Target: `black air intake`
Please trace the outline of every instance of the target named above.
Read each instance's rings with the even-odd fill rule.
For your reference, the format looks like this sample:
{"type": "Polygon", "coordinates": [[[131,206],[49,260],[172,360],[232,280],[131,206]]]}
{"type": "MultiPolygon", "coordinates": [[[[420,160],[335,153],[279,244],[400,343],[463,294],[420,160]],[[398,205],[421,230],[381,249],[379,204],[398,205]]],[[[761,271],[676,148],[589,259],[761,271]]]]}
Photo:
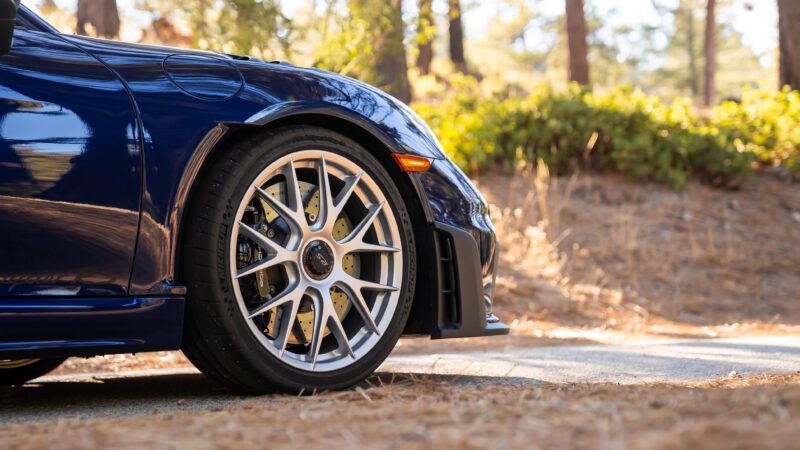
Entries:
{"type": "Polygon", "coordinates": [[[439,232],[437,235],[437,252],[439,268],[439,285],[440,299],[439,324],[441,328],[459,328],[461,321],[460,296],[454,245],[451,236],[446,233],[439,232]]]}

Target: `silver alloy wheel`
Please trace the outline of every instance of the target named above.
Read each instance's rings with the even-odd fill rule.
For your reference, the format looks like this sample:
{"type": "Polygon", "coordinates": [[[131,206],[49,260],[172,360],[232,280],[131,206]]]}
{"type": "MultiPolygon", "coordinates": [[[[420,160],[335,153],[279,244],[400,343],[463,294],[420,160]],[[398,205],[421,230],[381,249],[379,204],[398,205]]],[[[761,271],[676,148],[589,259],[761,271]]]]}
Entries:
{"type": "Polygon", "coordinates": [[[337,153],[315,150],[304,150],[283,157],[271,164],[258,175],[245,193],[237,211],[229,239],[229,268],[238,305],[251,331],[268,351],[288,365],[311,372],[327,372],[346,367],[366,355],[378,342],[391,323],[398,305],[403,276],[403,244],[396,218],[380,187],[358,164],[337,153]],[[246,299],[242,291],[262,282],[265,271],[271,271],[274,280],[276,267],[279,274],[277,283],[269,285],[268,295],[257,296],[260,304],[253,305],[252,296],[246,299]],[[310,341],[298,331],[300,314],[311,315],[310,341]],[[270,222],[253,223],[253,211],[274,219],[270,222]],[[314,197],[318,199],[317,214],[312,214],[307,210],[314,197]],[[276,235],[277,222],[283,224],[284,233],[276,235]],[[333,297],[346,299],[347,309],[333,297]],[[243,250],[249,258],[242,263],[243,250]],[[360,263],[366,257],[368,264],[360,263]]]}
{"type": "Polygon", "coordinates": [[[37,363],[41,359],[24,359],[20,360],[0,360],[0,370],[7,369],[15,369],[25,367],[37,363]]]}

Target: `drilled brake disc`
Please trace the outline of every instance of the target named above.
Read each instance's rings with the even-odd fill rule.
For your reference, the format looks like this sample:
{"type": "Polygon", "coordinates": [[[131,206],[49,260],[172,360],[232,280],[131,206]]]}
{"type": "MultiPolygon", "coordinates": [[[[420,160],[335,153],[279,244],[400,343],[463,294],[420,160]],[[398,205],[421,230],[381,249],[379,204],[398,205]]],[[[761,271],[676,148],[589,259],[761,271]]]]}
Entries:
{"type": "MultiPolygon", "coordinates": [[[[298,312],[293,334],[288,341],[289,345],[304,344],[310,342],[313,330],[314,311],[310,301],[303,304],[298,312]]],[[[305,182],[299,182],[303,198],[309,198],[304,211],[311,222],[319,213],[319,194],[315,185],[305,182]]],[[[344,319],[350,308],[350,302],[347,296],[343,291],[334,288],[330,291],[336,313],[340,320],[344,319]]],[[[268,270],[262,270],[256,274],[256,278],[260,295],[265,299],[269,293],[269,277],[281,276],[279,272],[268,273],[268,270]],[[266,286],[266,291],[262,286],[266,286]]],[[[332,237],[337,240],[344,239],[352,230],[352,225],[349,219],[344,215],[336,221],[332,237]]],[[[343,257],[343,270],[351,276],[357,276],[357,257],[351,253],[343,257]]],[[[278,307],[269,312],[265,332],[269,337],[274,339],[277,335],[278,331],[275,325],[278,312],[278,307]]],[[[279,199],[284,198],[284,184],[280,183],[269,187],[265,191],[270,195],[279,199]]],[[[267,223],[271,223],[278,218],[278,214],[265,201],[261,200],[267,223]]],[[[328,335],[330,331],[327,327],[324,331],[324,336],[328,335]]]]}

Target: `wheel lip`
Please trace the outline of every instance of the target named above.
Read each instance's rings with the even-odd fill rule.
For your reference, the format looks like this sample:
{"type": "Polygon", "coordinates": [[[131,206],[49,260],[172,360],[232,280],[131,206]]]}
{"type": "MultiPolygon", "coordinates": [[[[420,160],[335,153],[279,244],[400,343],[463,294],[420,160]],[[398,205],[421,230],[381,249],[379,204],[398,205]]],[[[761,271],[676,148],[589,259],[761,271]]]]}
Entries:
{"type": "MultiPolygon", "coordinates": [[[[291,152],[270,163],[249,181],[249,186],[242,196],[228,235],[228,274],[241,315],[251,333],[272,356],[285,365],[312,373],[331,372],[349,367],[363,359],[378,343],[387,332],[397,313],[405,279],[404,269],[406,246],[400,232],[400,222],[397,217],[397,213],[388,201],[388,196],[367,169],[345,155],[333,150],[327,150],[306,148],[291,152]],[[378,293],[372,311],[379,333],[374,333],[363,326],[348,341],[353,345],[354,359],[346,354],[336,354],[337,350],[319,354],[316,364],[284,355],[297,355],[286,350],[283,356],[249,316],[236,275],[237,271],[236,248],[238,244],[239,223],[250,201],[256,194],[256,186],[263,186],[266,181],[279,174],[281,169],[291,161],[298,170],[297,162],[310,161],[319,161],[323,156],[328,164],[328,173],[343,179],[331,172],[332,162],[334,168],[341,172],[336,166],[350,166],[354,173],[363,172],[359,187],[353,193],[366,205],[365,195],[378,193],[381,200],[386,202],[380,215],[389,229],[381,231],[391,236],[391,245],[399,249],[390,259],[388,264],[381,263],[379,281],[391,279],[395,291],[378,293]],[[380,313],[379,318],[375,318],[376,313],[380,313]],[[365,192],[363,184],[369,189],[365,192]]],[[[290,237],[287,247],[301,255],[305,247],[314,240],[322,239],[331,246],[338,261],[340,247],[335,239],[325,235],[310,224],[308,236],[290,237]]],[[[302,263],[298,261],[295,274],[289,274],[289,285],[306,281],[311,289],[318,290],[324,286],[336,286],[335,270],[325,280],[315,280],[303,272],[302,263]]],[[[385,262],[384,256],[380,254],[381,261],[385,262]]]]}
{"type": "Polygon", "coordinates": [[[31,359],[9,360],[4,360],[0,359],[0,370],[6,370],[17,369],[30,366],[39,362],[42,359],[38,358],[36,359],[31,359]]]}

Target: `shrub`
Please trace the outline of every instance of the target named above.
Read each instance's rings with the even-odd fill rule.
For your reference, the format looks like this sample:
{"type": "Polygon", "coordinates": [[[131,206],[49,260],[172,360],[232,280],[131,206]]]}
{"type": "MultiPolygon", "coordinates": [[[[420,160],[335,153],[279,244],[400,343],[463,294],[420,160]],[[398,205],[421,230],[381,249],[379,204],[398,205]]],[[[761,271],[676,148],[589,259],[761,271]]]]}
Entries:
{"type": "MultiPolygon", "coordinates": [[[[541,160],[556,174],[563,174],[580,168],[618,172],[642,179],[652,179],[682,189],[690,177],[715,185],[732,186],[749,173],[757,156],[763,160],[766,151],[780,152],[781,161],[792,161],[784,156],[793,153],[797,162],[798,128],[784,125],[798,120],[798,102],[780,101],[781,114],[795,114],[791,120],[775,116],[777,107],[771,104],[752,114],[765,116],[761,120],[769,125],[769,130],[781,128],[781,138],[774,140],[758,135],[758,125],[738,127],[747,102],[737,109],[734,104],[726,103],[709,119],[696,116],[687,100],[681,100],[667,106],[657,98],[628,88],[619,88],[607,93],[594,94],[574,85],[562,92],[556,92],[544,85],[523,97],[512,96],[502,92],[484,93],[476,82],[468,78],[456,79],[451,93],[438,102],[417,103],[413,106],[437,133],[448,155],[466,171],[475,171],[488,164],[499,162],[506,165],[541,160]],[[725,110],[730,123],[715,123],[725,110]],[[761,141],[757,150],[751,142],[757,135],[761,141]]],[[[771,131],[763,131],[773,139],[771,131]]]]}
{"type": "Polygon", "coordinates": [[[741,102],[725,102],[715,110],[712,117],[713,123],[733,140],[733,144],[740,152],[753,152],[763,164],[783,164],[794,174],[800,174],[800,93],[793,91],[787,87],[778,92],[746,88],[743,92],[741,102]]]}

